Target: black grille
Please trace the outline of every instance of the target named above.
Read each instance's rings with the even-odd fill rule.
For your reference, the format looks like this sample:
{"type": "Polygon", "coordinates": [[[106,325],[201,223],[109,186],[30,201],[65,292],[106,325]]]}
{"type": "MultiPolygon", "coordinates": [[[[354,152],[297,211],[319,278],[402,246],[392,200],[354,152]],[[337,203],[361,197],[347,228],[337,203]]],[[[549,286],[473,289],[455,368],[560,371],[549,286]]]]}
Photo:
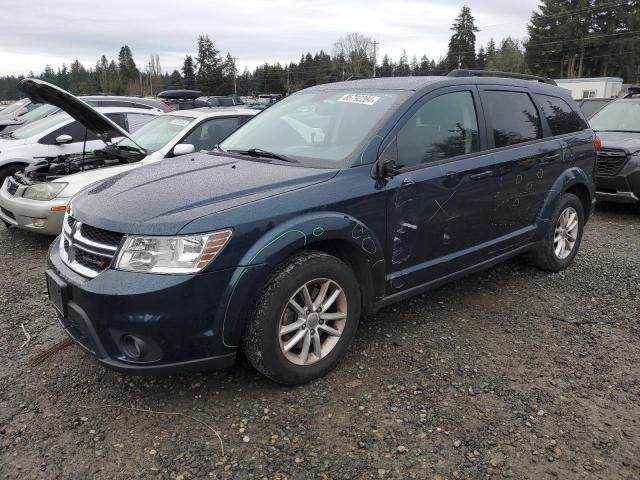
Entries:
{"type": "Polygon", "coordinates": [[[626,162],[628,158],[628,154],[624,150],[616,149],[604,149],[598,153],[596,168],[596,174],[601,175],[613,176],[619,172],[626,162]]]}
{"type": "Polygon", "coordinates": [[[0,211],[1,210],[3,214],[12,219],[15,220],[15,217],[13,213],[9,211],[4,208],[0,207],[0,211]]]}
{"type": "Polygon", "coordinates": [[[8,181],[8,190],[9,194],[13,196],[16,192],[18,188],[18,183],[17,183],[11,178],[9,178],[8,181]]]}
{"type": "Polygon", "coordinates": [[[75,258],[76,262],[86,268],[99,272],[105,270],[110,265],[111,259],[107,257],[104,257],[89,253],[82,250],[76,249],[75,254],[75,258]]]}
{"type": "Polygon", "coordinates": [[[87,225],[83,224],[81,228],[81,235],[85,238],[91,241],[105,245],[112,246],[118,246],[124,234],[101,229],[87,225]]]}
{"type": "Polygon", "coordinates": [[[67,223],[70,229],[72,229],[76,222],[76,221],[72,216],[68,215],[67,218],[67,223]]]}

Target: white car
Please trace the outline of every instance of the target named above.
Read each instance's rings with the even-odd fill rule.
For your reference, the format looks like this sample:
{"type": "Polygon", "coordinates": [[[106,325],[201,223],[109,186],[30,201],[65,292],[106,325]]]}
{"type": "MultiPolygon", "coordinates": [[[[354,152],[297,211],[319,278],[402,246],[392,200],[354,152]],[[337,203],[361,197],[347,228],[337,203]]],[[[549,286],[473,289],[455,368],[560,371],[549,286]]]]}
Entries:
{"type": "MultiPolygon", "coordinates": [[[[253,109],[239,108],[205,108],[182,111],[161,115],[130,135],[121,132],[125,138],[91,155],[66,157],[57,162],[41,162],[7,179],[0,189],[0,219],[7,225],[45,234],[58,235],[62,228],[62,223],[67,204],[77,192],[99,181],[166,158],[214,148],[218,143],[259,112],[253,109]],[[75,169],[81,171],[65,176],[60,174],[75,169]]],[[[98,124],[97,116],[103,117],[90,107],[86,106],[96,118],[93,123],[98,124]]],[[[109,120],[104,119],[103,129],[107,129],[109,120]]]]}

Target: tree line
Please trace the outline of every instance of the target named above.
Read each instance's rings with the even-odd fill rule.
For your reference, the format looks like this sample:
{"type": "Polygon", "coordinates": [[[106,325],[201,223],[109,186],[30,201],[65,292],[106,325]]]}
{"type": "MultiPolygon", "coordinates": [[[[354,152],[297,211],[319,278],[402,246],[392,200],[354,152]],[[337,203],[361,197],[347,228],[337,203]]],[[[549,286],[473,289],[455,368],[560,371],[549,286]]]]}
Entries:
{"type": "MultiPolygon", "coordinates": [[[[465,5],[451,27],[452,32],[446,56],[437,59],[429,58],[427,54],[409,59],[405,51],[396,61],[385,54],[381,59],[374,57],[374,43],[372,38],[354,32],[337,40],[330,50],[303,54],[298,62],[263,64],[251,71],[237,72],[234,58],[230,53],[222,54],[207,34],[197,37],[197,55],[186,55],[181,69],[163,73],[158,55],[153,55],[143,67],[136,65],[129,45],[122,46],[116,59],[109,60],[104,54],[92,67],[86,67],[76,60],[55,70],[49,65],[37,76],[76,94],[104,93],[126,95],[153,95],[164,89],[197,89],[208,95],[255,95],[261,93],[288,93],[319,84],[344,80],[356,76],[381,76],[442,75],[456,68],[494,70],[541,75],[557,78],[575,78],[598,76],[621,76],[628,82],[636,82],[640,76],[640,0],[542,0],[538,10],[534,12],[528,24],[528,35],[526,39],[505,38],[498,41],[491,39],[487,45],[476,46],[476,35],[479,31],[470,8],[465,5]]],[[[0,77],[0,99],[15,99],[21,96],[15,85],[24,77],[18,76],[0,77]]]]}

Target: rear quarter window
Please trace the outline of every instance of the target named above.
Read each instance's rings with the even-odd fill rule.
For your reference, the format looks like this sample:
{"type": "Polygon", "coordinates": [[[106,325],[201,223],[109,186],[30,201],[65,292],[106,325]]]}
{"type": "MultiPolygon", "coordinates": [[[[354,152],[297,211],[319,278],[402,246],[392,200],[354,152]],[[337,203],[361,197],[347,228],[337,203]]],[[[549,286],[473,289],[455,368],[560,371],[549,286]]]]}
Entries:
{"type": "Polygon", "coordinates": [[[588,128],[588,126],[581,116],[574,110],[571,107],[567,102],[560,98],[546,95],[534,94],[535,97],[547,121],[551,131],[554,136],[562,135],[581,131],[588,128]]]}

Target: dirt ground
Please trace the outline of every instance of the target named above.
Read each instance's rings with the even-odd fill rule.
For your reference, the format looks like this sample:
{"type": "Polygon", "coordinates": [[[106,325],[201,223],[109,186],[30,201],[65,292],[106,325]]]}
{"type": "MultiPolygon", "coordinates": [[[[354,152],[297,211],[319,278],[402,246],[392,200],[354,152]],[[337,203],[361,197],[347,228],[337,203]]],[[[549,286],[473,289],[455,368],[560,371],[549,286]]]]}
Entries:
{"type": "Polygon", "coordinates": [[[338,368],[325,378],[299,388],[285,388],[260,377],[243,361],[233,369],[167,377],[129,377],[103,369],[74,345],[57,352],[38,367],[29,368],[29,359],[65,338],[46,299],[43,271],[49,239],[0,227],[0,478],[189,479],[193,478],[322,479],[414,478],[425,479],[479,478],[640,479],[640,209],[612,206],[599,209],[586,230],[581,251],[572,267],[562,274],[546,274],[516,260],[391,307],[362,322],[355,344],[338,368]],[[27,347],[21,325],[32,337],[27,347]],[[173,413],[149,413],[131,408],[173,413]]]}

